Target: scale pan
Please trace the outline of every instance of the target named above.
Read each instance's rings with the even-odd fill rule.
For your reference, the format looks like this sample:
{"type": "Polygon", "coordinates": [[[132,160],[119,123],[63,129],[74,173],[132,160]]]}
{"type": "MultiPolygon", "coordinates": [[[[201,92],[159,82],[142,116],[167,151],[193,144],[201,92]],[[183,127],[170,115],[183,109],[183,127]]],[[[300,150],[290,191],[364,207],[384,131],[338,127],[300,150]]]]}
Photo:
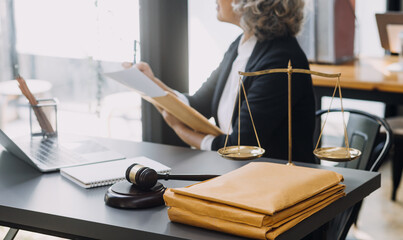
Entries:
{"type": "Polygon", "coordinates": [[[262,156],[265,152],[266,151],[262,148],[254,146],[228,146],[230,147],[225,147],[218,150],[218,154],[223,157],[228,159],[237,160],[250,160],[258,158],[262,156]]]}
{"type": "Polygon", "coordinates": [[[327,147],[325,148],[319,148],[314,150],[314,155],[318,158],[322,160],[325,160],[337,162],[345,162],[349,161],[354,160],[361,156],[361,151],[353,148],[339,147],[327,147]]]}

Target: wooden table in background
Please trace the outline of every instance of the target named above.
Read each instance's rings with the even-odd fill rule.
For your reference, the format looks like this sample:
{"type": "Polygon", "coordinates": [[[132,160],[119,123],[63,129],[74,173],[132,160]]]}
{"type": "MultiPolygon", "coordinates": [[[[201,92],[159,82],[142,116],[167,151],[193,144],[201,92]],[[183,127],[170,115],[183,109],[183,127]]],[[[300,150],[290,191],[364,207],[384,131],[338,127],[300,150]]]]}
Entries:
{"type": "MultiPolygon", "coordinates": [[[[310,66],[311,70],[329,73],[341,73],[341,77],[342,97],[347,98],[366,100],[379,101],[391,106],[403,105],[403,72],[391,72],[386,69],[388,65],[399,61],[399,57],[395,56],[384,56],[386,57],[372,58],[361,58],[351,62],[339,65],[311,64],[310,66]]],[[[316,76],[312,76],[315,93],[317,97],[317,107],[320,108],[321,97],[326,96],[332,96],[332,95],[337,79],[332,79],[316,76]]],[[[337,92],[335,96],[339,96],[337,92]]]]}

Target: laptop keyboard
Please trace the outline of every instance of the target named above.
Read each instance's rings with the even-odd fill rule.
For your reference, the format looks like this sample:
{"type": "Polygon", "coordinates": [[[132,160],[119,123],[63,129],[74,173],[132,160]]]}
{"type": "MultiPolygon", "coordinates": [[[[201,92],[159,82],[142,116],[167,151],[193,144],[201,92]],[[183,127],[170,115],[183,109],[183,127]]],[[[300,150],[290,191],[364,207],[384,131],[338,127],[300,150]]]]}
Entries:
{"type": "Polygon", "coordinates": [[[76,163],[80,163],[85,162],[85,159],[79,155],[72,152],[59,145],[57,138],[46,138],[48,139],[43,139],[36,141],[27,142],[20,145],[21,148],[30,152],[30,156],[40,162],[44,165],[48,167],[53,167],[71,165],[76,163]]]}

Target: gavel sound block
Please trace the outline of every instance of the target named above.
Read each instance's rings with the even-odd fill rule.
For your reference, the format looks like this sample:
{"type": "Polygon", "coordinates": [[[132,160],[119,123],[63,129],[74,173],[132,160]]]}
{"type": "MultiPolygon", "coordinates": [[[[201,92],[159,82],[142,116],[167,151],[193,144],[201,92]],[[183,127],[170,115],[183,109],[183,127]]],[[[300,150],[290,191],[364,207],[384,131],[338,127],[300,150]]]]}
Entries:
{"type": "Polygon", "coordinates": [[[162,184],[158,182],[158,179],[170,180],[181,180],[202,181],[213,178],[219,175],[179,175],[159,174],[153,169],[135,163],[128,167],[126,171],[126,181],[122,181],[114,184],[107,191],[104,198],[105,203],[110,206],[120,208],[128,208],[132,209],[141,208],[146,208],[164,205],[163,195],[166,189],[162,184]]]}

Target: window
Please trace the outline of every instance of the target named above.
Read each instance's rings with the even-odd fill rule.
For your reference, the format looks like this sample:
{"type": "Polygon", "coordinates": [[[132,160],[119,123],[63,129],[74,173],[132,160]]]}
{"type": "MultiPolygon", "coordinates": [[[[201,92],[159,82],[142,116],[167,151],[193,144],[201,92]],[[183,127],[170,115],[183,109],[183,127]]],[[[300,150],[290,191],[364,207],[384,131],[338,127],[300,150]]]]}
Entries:
{"type": "MultiPolygon", "coordinates": [[[[109,133],[99,131],[99,126],[106,130],[111,128],[110,124],[114,119],[114,115],[109,115],[104,120],[102,111],[107,108],[110,114],[118,112],[112,109],[116,106],[120,109],[123,105],[132,108],[125,111],[119,111],[120,115],[125,113],[125,117],[134,118],[140,123],[140,96],[134,100],[130,98],[132,105],[116,101],[125,100],[120,97],[113,99],[109,95],[129,90],[123,86],[103,76],[103,72],[122,70],[121,63],[125,61],[133,61],[134,40],[139,40],[139,5],[138,0],[14,0],[14,10],[16,45],[19,72],[21,76],[27,79],[40,79],[48,81],[52,84],[52,89],[48,96],[57,97],[60,101],[59,110],[59,131],[67,128],[83,134],[94,135],[105,135],[109,133]],[[112,101],[105,104],[105,100],[112,101]]],[[[135,133],[141,140],[141,122],[135,133]]],[[[127,129],[120,129],[116,131],[127,133],[127,129]]]]}
{"type": "Polygon", "coordinates": [[[240,28],[231,24],[219,22],[216,17],[216,0],[193,0],[188,2],[189,40],[189,91],[191,94],[195,92],[210,75],[212,71],[217,68],[230,44],[242,33],[240,28]]]}

